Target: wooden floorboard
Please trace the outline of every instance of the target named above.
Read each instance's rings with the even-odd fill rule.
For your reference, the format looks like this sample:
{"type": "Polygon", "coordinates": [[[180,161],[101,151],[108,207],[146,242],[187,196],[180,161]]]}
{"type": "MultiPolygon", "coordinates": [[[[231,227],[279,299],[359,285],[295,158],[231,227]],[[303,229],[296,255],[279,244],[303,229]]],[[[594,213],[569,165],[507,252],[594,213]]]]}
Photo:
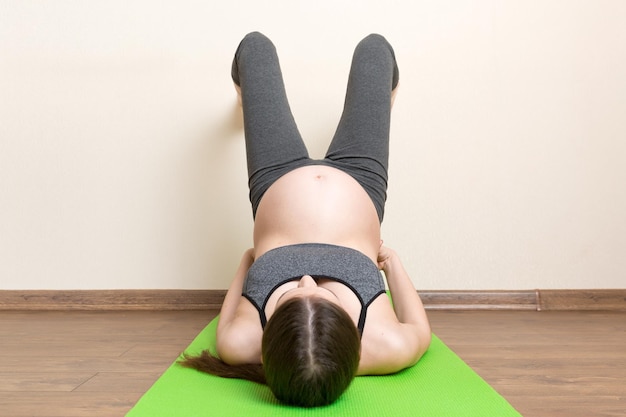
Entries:
{"type": "MultiPolygon", "coordinates": [[[[89,417],[123,416],[158,378],[217,312],[204,311],[0,311],[0,416],[89,417]]],[[[552,417],[625,416],[626,405],[626,312],[570,311],[466,311],[434,310],[428,312],[434,332],[469,365],[526,417],[552,417]]]]}
{"type": "Polygon", "coordinates": [[[619,312],[438,312],[430,313],[433,329],[457,354],[526,417],[625,416],[626,405],[626,314],[619,312]]]}

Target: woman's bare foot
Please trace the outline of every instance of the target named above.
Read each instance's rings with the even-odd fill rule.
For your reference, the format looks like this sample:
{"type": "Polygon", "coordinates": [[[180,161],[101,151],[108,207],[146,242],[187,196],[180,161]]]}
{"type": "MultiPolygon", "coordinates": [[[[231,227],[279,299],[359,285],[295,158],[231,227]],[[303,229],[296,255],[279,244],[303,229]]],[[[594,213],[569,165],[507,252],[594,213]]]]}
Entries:
{"type": "Polygon", "coordinates": [[[399,86],[399,82],[393,90],[392,89],[391,98],[391,106],[393,109],[393,106],[396,96],[398,90],[400,85],[399,86]]]}
{"type": "Polygon", "coordinates": [[[238,104],[241,108],[242,105],[242,98],[241,87],[236,84],[234,84],[237,94],[237,98],[238,104]]]}

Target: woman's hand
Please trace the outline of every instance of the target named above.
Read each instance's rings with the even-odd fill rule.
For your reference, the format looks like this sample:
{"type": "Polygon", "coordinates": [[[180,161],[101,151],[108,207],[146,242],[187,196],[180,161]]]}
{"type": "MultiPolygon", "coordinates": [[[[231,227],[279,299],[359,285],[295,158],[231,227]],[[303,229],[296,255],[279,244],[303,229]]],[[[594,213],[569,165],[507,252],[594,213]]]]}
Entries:
{"type": "Polygon", "coordinates": [[[389,265],[390,261],[393,257],[397,256],[395,251],[383,245],[382,239],[380,245],[378,254],[377,259],[378,268],[384,271],[387,267],[389,265]]]}
{"type": "Polygon", "coordinates": [[[248,248],[244,253],[244,258],[247,262],[248,264],[248,268],[254,263],[255,259],[255,253],[254,248],[248,248]]]}
{"type": "Polygon", "coordinates": [[[398,254],[393,250],[383,245],[381,241],[377,257],[377,262],[379,269],[383,270],[393,302],[393,309],[397,318],[395,336],[395,341],[391,344],[400,349],[392,356],[396,357],[395,363],[388,368],[398,370],[416,363],[429,346],[431,339],[431,331],[428,319],[421,300],[398,254]]]}

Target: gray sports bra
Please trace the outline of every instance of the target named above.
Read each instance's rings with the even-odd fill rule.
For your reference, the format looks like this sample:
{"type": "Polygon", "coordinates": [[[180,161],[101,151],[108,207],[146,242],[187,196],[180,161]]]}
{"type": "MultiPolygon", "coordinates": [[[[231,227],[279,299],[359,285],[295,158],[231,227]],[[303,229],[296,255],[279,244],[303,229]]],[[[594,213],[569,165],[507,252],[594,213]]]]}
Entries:
{"type": "Polygon", "coordinates": [[[262,326],[266,324],[265,308],[270,295],[280,286],[290,281],[299,279],[306,274],[316,278],[326,278],[342,283],[352,290],[361,303],[361,311],[357,327],[362,335],[368,306],[375,298],[385,292],[385,285],[382,275],[377,266],[367,256],[356,250],[340,246],[314,243],[308,243],[281,247],[270,250],[258,258],[249,269],[244,282],[242,294],[255,306],[259,313],[262,326]]]}

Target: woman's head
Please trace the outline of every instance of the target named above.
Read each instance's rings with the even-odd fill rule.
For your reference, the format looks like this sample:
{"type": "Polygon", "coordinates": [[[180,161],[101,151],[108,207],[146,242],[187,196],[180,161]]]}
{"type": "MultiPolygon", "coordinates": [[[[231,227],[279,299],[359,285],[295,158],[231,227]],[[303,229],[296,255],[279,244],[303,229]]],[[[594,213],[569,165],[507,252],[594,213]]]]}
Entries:
{"type": "Polygon", "coordinates": [[[279,400],[288,404],[309,407],[331,404],[344,392],[356,374],[360,357],[360,337],[355,325],[347,313],[335,303],[317,296],[292,297],[280,305],[269,320],[265,328],[262,344],[263,365],[268,386],[279,400]]]}

